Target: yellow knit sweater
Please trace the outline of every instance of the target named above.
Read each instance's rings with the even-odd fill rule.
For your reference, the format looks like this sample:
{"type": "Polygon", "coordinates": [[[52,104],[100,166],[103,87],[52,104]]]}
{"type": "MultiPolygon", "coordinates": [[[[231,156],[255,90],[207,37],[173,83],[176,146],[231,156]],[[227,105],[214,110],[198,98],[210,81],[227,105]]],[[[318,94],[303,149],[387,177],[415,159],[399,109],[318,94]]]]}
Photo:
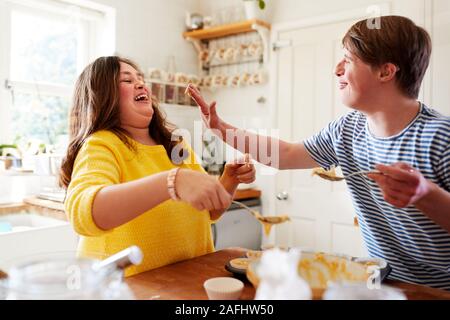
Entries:
{"type": "MultiPolygon", "coordinates": [[[[81,236],[78,249],[79,256],[103,259],[132,245],[138,245],[145,255],[142,264],[128,268],[126,274],[128,276],[169,264],[203,255],[214,251],[211,233],[211,226],[212,222],[208,211],[198,211],[187,203],[169,200],[157,206],[125,224],[112,230],[104,231],[98,228],[92,219],[92,203],[98,191],[105,187],[130,181],[175,168],[162,145],[148,146],[135,142],[137,151],[133,153],[114,133],[107,131],[100,131],[90,136],[79,152],[75,162],[71,182],[68,188],[65,204],[66,212],[75,231],[81,236]]],[[[203,168],[196,162],[194,153],[189,147],[190,155],[180,167],[204,172],[203,168]]]]}

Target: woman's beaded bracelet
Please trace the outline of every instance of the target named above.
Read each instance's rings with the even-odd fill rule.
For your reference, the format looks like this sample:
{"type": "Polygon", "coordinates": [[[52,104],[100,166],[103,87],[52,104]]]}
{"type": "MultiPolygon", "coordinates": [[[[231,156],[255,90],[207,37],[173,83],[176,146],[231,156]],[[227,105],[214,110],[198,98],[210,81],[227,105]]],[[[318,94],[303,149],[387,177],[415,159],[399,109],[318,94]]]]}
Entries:
{"type": "Polygon", "coordinates": [[[167,177],[167,182],[168,192],[171,198],[172,199],[176,201],[180,200],[177,194],[176,189],[176,180],[177,174],[180,168],[171,169],[167,177]]]}

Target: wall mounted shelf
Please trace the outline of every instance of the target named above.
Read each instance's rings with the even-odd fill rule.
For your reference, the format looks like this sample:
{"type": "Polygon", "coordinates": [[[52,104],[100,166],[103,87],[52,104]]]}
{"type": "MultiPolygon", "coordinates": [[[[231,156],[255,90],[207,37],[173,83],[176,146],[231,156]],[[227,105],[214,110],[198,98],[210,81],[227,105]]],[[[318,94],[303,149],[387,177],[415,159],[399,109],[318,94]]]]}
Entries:
{"type": "MultiPolygon", "coordinates": [[[[183,33],[183,37],[193,44],[198,54],[198,72],[199,76],[203,76],[205,71],[208,76],[211,68],[222,67],[229,67],[258,62],[262,67],[262,69],[267,69],[267,63],[269,59],[269,46],[271,25],[265,21],[254,19],[240,22],[222,25],[206,29],[192,31],[183,33]],[[259,35],[260,41],[262,44],[262,52],[259,57],[252,57],[229,62],[225,61],[221,61],[214,63],[200,57],[207,51],[207,55],[210,54],[210,42],[225,38],[248,33],[256,33],[259,35]]],[[[226,47],[222,49],[223,51],[226,47]]]]}
{"type": "Polygon", "coordinates": [[[257,30],[261,28],[270,31],[271,27],[269,23],[259,20],[248,20],[236,23],[218,26],[206,29],[199,30],[188,32],[183,33],[184,38],[188,39],[197,40],[207,40],[219,38],[244,33],[251,32],[257,30]]]}

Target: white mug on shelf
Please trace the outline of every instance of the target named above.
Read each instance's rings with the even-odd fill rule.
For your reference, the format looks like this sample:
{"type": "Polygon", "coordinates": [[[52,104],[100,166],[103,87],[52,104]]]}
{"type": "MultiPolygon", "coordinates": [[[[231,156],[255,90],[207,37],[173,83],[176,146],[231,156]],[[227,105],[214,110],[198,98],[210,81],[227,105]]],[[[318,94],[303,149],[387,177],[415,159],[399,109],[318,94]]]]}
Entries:
{"type": "Polygon", "coordinates": [[[235,61],[235,53],[236,49],[234,47],[230,47],[226,49],[224,55],[224,60],[229,63],[235,61]]]}
{"type": "Polygon", "coordinates": [[[222,87],[227,87],[229,86],[230,78],[232,78],[228,75],[224,75],[222,78],[222,87]]]}
{"type": "Polygon", "coordinates": [[[253,42],[249,45],[248,50],[249,56],[253,58],[256,58],[262,55],[263,51],[263,46],[261,42],[259,41],[255,42],[253,42]]]}
{"type": "Polygon", "coordinates": [[[218,61],[220,62],[224,62],[225,60],[225,55],[226,49],[222,47],[218,49],[215,56],[218,61]]]}
{"type": "Polygon", "coordinates": [[[209,56],[210,52],[207,50],[201,50],[199,53],[199,60],[203,63],[207,63],[209,60],[209,56]]]}
{"type": "Polygon", "coordinates": [[[222,84],[223,76],[221,74],[217,74],[213,76],[212,77],[212,82],[211,87],[213,88],[217,88],[222,86],[222,84]]]}
{"type": "Polygon", "coordinates": [[[251,76],[251,74],[247,72],[245,72],[240,75],[240,85],[245,86],[245,85],[249,85],[250,80],[251,76]]]}
{"type": "Polygon", "coordinates": [[[209,76],[205,76],[202,80],[203,80],[203,85],[205,88],[209,88],[209,90],[212,86],[212,77],[208,75],[209,76]]]}
{"type": "Polygon", "coordinates": [[[249,56],[248,46],[249,48],[248,44],[244,43],[241,43],[239,47],[239,53],[241,57],[245,58],[249,56]]]}
{"type": "Polygon", "coordinates": [[[233,75],[230,79],[230,86],[234,88],[240,87],[241,83],[241,78],[239,74],[237,74],[233,75]]]}
{"type": "Polygon", "coordinates": [[[267,80],[267,76],[265,71],[263,70],[258,70],[257,72],[253,73],[251,77],[251,81],[252,85],[257,85],[265,83],[267,80]]]}

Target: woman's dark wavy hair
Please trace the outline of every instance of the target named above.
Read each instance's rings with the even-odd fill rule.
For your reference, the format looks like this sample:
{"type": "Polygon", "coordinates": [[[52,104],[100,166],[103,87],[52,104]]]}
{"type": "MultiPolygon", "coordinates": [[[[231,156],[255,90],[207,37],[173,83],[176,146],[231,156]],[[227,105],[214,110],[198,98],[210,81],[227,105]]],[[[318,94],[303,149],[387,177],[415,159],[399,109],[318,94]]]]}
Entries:
{"type": "MultiPolygon", "coordinates": [[[[60,187],[67,188],[71,181],[74,163],[78,153],[85,141],[94,133],[103,130],[108,130],[115,134],[132,150],[136,150],[128,132],[120,127],[119,90],[120,62],[126,63],[139,71],[140,69],[133,61],[116,56],[100,57],[85,68],[76,83],[73,98],[73,103],[70,113],[69,143],[66,155],[62,162],[59,179],[60,187]]],[[[172,140],[172,132],[177,128],[166,121],[165,115],[161,112],[156,98],[152,97],[154,112],[149,127],[149,134],[157,144],[163,145],[169,157],[172,158],[172,152],[183,152],[183,148],[173,149],[182,142],[182,138],[172,140]]]]}

